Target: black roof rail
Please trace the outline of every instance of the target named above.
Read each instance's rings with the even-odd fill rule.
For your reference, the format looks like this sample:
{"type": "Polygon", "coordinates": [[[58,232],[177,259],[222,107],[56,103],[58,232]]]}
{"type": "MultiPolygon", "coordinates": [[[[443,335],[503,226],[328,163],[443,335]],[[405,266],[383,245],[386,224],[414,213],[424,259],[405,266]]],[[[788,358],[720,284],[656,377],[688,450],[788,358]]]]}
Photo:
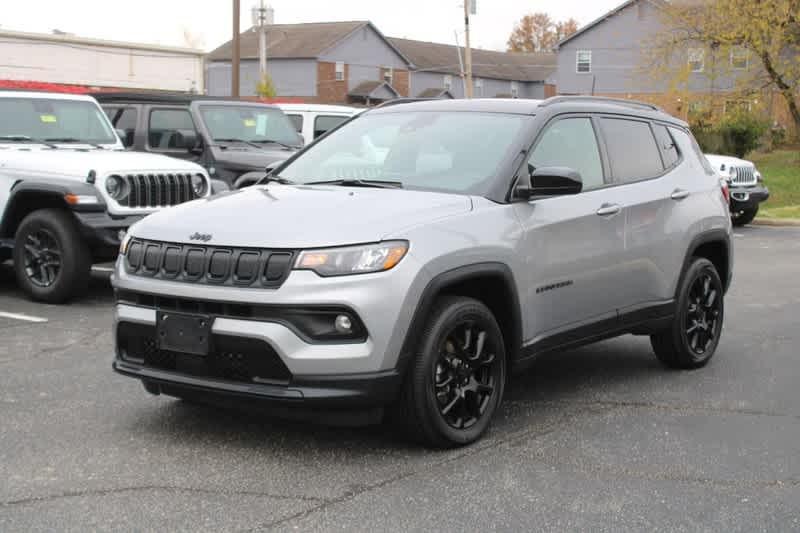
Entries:
{"type": "Polygon", "coordinates": [[[541,103],[541,107],[545,107],[552,104],[570,102],[589,102],[606,103],[655,111],[663,111],[661,108],[653,104],[639,101],[617,98],[583,95],[563,95],[551,97],[545,100],[541,103]]]}
{"type": "Polygon", "coordinates": [[[390,100],[385,101],[377,105],[372,107],[371,109],[377,109],[401,104],[419,102],[441,100],[437,98],[413,97],[401,97],[390,100]]]}

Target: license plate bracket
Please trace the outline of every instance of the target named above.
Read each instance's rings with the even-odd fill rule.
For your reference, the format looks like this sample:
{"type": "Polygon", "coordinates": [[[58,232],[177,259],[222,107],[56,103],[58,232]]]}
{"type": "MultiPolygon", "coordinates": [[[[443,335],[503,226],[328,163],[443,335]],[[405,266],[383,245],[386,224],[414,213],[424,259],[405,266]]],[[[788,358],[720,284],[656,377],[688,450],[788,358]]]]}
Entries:
{"type": "Polygon", "coordinates": [[[207,356],[210,352],[210,340],[213,320],[209,315],[174,313],[165,311],[157,311],[157,339],[159,349],[163,350],[202,356],[207,356]]]}

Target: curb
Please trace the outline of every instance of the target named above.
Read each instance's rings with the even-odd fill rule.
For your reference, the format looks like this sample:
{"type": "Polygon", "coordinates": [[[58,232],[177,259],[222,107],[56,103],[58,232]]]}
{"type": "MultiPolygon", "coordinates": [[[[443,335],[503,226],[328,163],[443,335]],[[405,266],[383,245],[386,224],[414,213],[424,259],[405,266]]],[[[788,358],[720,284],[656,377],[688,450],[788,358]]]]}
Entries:
{"type": "Polygon", "coordinates": [[[800,227],[800,219],[783,219],[761,218],[757,218],[750,224],[755,225],[778,227],[800,227]]]}

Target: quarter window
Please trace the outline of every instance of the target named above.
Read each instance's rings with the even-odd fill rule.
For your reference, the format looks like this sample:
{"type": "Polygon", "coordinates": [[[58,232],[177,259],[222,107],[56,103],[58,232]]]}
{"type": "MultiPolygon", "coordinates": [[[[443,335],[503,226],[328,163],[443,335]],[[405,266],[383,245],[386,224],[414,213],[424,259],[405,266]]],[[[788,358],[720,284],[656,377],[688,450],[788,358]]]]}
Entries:
{"type": "Polygon", "coordinates": [[[610,159],[612,172],[616,182],[625,183],[655,177],[662,173],[664,169],[658,147],[648,122],[622,119],[602,118],[600,121],[610,159]]]}
{"type": "Polygon", "coordinates": [[[676,143],[665,126],[657,124],[653,126],[653,130],[657,142],[661,150],[664,166],[669,169],[676,165],[680,159],[680,155],[676,143]]]}
{"type": "Polygon", "coordinates": [[[580,50],[576,52],[576,72],[581,73],[590,73],[592,70],[592,52],[585,50],[580,50]]]}
{"type": "Polygon", "coordinates": [[[604,184],[604,178],[600,154],[595,133],[591,119],[584,117],[577,117],[559,120],[548,127],[539,140],[528,162],[528,170],[532,173],[536,168],[551,167],[567,167],[579,172],[583,182],[583,191],[599,187],[604,184]]]}
{"type": "Polygon", "coordinates": [[[175,109],[157,109],[151,111],[150,116],[148,136],[148,143],[151,148],[158,150],[185,149],[189,148],[183,141],[185,133],[189,133],[193,136],[196,135],[193,121],[190,114],[187,110],[175,109]]]}

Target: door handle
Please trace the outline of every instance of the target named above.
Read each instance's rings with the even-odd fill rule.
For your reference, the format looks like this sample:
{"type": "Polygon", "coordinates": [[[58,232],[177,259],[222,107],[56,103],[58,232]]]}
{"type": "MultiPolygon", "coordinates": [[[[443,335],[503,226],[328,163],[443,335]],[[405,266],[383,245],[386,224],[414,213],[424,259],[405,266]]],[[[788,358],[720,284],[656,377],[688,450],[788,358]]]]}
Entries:
{"type": "Polygon", "coordinates": [[[681,200],[686,198],[690,195],[689,191],[681,189],[677,189],[673,191],[671,195],[671,199],[676,200],[681,200]]]}
{"type": "Polygon", "coordinates": [[[596,214],[600,216],[609,216],[614,215],[620,212],[621,208],[618,204],[604,204],[597,210],[596,214]]]}

